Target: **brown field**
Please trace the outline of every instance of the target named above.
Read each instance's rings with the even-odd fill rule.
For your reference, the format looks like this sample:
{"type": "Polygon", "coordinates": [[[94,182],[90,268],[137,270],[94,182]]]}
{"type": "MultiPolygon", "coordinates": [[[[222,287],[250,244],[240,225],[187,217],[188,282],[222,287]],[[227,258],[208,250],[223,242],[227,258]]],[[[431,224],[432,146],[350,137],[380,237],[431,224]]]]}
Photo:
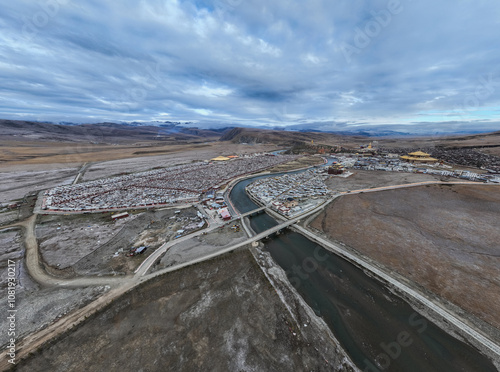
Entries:
{"type": "Polygon", "coordinates": [[[100,162],[120,159],[164,155],[175,153],[196,153],[201,160],[211,156],[230,155],[240,153],[249,153],[275,150],[277,146],[270,144],[246,145],[221,142],[212,142],[201,144],[187,144],[169,145],[153,143],[148,144],[112,145],[101,145],[66,143],[57,142],[53,143],[45,143],[27,142],[20,144],[8,144],[0,142],[0,169],[10,169],[24,165],[61,164],[81,164],[87,162],[100,162]]]}
{"type": "Polygon", "coordinates": [[[270,169],[270,171],[274,173],[283,172],[294,170],[316,165],[323,165],[324,163],[323,158],[315,156],[305,156],[301,157],[294,161],[279,165],[270,169]]]}
{"type": "Polygon", "coordinates": [[[312,227],[323,231],[331,238],[341,242],[418,284],[494,326],[500,328],[500,262],[500,187],[483,185],[472,186],[458,185],[434,185],[429,186],[352,195],[342,197],[331,205],[311,223],[312,227]]]}
{"type": "Polygon", "coordinates": [[[173,371],[336,371],[342,372],[353,371],[343,355],[325,330],[309,319],[298,308],[292,317],[248,251],[240,251],[168,274],[147,282],[122,296],[77,328],[46,345],[17,366],[18,371],[173,371]]]}
{"type": "Polygon", "coordinates": [[[32,142],[10,143],[0,142],[0,169],[29,164],[75,164],[89,162],[97,162],[149,156],[166,155],[181,152],[193,152],[202,154],[225,155],[262,151],[277,148],[272,145],[244,145],[219,142],[213,142],[198,144],[185,143],[181,144],[141,143],[125,145],[97,145],[88,143],[56,142],[49,143],[45,142],[32,142]]]}

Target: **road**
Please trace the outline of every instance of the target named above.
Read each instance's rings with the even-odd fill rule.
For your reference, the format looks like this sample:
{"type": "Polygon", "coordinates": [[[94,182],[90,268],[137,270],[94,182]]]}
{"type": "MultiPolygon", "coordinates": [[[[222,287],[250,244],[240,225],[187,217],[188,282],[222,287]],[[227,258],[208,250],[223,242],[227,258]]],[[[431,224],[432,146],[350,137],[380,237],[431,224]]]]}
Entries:
{"type": "Polygon", "coordinates": [[[296,230],[310,239],[351,262],[353,262],[374,274],[378,277],[396,287],[403,293],[410,296],[420,303],[434,311],[478,342],[485,347],[500,357],[500,346],[486,336],[470,326],[457,315],[452,313],[435,302],[396,279],[372,264],[353,254],[347,251],[341,247],[315,234],[303,227],[295,225],[296,230]]]}
{"type": "MultiPolygon", "coordinates": [[[[272,234],[297,222],[303,216],[301,216],[291,220],[286,221],[266,231],[251,237],[244,241],[206,256],[196,260],[190,261],[185,264],[179,266],[179,268],[187,266],[207,260],[229,252],[246,245],[262,239],[272,234]]],[[[210,232],[221,226],[212,226],[212,227],[190,234],[178,239],[166,243],[158,249],[152,254],[136,269],[135,274],[137,276],[144,276],[159,257],[163,254],[172,246],[176,244],[200,235],[205,232],[210,232]]],[[[266,209],[266,207],[262,207],[246,213],[243,215],[247,215],[266,209]]],[[[319,210],[319,208],[311,211],[307,214],[312,214],[319,210]]]]}
{"type": "MultiPolygon", "coordinates": [[[[235,250],[242,247],[265,238],[300,221],[300,219],[305,218],[317,212],[325,206],[321,205],[305,214],[290,220],[285,221],[269,229],[250,237],[246,240],[208,255],[196,259],[188,262],[170,267],[148,275],[143,277],[148,278],[148,279],[192,265],[198,263],[206,261],[235,250]]],[[[142,268],[140,272],[136,270],[136,275],[145,275],[154,261],[153,259],[148,265],[148,267],[142,268]]],[[[193,236],[193,234],[185,237],[187,238],[193,236]]]]}
{"type": "Polygon", "coordinates": [[[91,164],[90,164],[86,162],[86,163],[83,164],[74,180],[72,184],[73,185],[75,185],[91,164]]]}
{"type": "Polygon", "coordinates": [[[132,278],[131,276],[111,277],[81,277],[73,279],[60,279],[50,275],[43,269],[41,264],[39,261],[39,254],[35,231],[36,213],[27,219],[14,225],[23,228],[25,232],[25,243],[26,253],[25,260],[28,271],[30,275],[34,280],[43,285],[48,286],[77,287],[88,286],[113,285],[122,284],[123,282],[132,278]]]}
{"type": "Polygon", "coordinates": [[[441,184],[448,185],[452,184],[463,185],[483,185],[490,186],[495,184],[490,184],[474,182],[468,181],[470,182],[460,181],[452,182],[430,181],[425,182],[421,182],[405,184],[389,186],[386,186],[374,188],[361,189],[345,192],[340,192],[341,195],[346,194],[356,194],[360,193],[373,192],[405,188],[421,186],[430,185],[441,184]]]}

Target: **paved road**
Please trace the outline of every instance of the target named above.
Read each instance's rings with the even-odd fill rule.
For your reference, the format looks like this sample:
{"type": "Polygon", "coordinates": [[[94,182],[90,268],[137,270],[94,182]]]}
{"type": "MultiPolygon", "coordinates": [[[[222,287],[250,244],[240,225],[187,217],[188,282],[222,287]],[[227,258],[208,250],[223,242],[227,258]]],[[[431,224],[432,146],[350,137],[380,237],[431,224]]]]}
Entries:
{"type": "Polygon", "coordinates": [[[414,187],[428,185],[438,184],[451,185],[449,184],[468,185],[483,185],[490,186],[495,184],[490,184],[474,182],[469,182],[461,181],[451,182],[429,181],[421,182],[405,184],[372,188],[360,189],[347,192],[340,192],[340,194],[355,194],[360,193],[373,192],[396,189],[414,187]]]}
{"type": "Polygon", "coordinates": [[[87,169],[90,164],[86,162],[86,163],[83,164],[75,178],[72,184],[73,185],[75,185],[87,169]]]}
{"type": "MultiPolygon", "coordinates": [[[[287,220],[265,231],[250,237],[244,241],[210,254],[185,263],[170,267],[159,271],[153,274],[145,276],[149,278],[173,271],[198,263],[205,261],[230,252],[247,245],[265,238],[285,228],[298,222],[303,218],[306,218],[322,209],[326,205],[321,205],[302,215],[290,220],[287,220]]],[[[136,276],[144,276],[155,261],[162,253],[168,249],[171,245],[170,245],[161,248],[154,253],[158,253],[153,259],[153,254],[147,258],[151,259],[146,265],[144,260],[142,268],[142,266],[136,270],[136,276]]],[[[186,238],[184,240],[197,235],[192,234],[183,238],[186,238]]],[[[176,242],[181,240],[179,238],[176,242]]],[[[200,231],[196,234],[199,235],[200,231]]],[[[174,243],[173,241],[168,243],[174,243]]]]}

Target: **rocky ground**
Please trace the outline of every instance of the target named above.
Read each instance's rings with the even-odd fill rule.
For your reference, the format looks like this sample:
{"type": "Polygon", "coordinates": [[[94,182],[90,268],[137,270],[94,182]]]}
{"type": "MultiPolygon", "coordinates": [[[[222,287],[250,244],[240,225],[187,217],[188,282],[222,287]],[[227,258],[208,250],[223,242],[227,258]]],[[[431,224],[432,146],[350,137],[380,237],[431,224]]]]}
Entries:
{"type": "Polygon", "coordinates": [[[338,199],[311,223],[311,227],[323,231],[332,239],[343,243],[456,305],[483,321],[500,329],[500,301],[500,252],[498,243],[500,239],[500,187],[485,185],[470,186],[460,185],[433,185],[406,189],[399,189],[380,192],[351,195],[338,199]]]}
{"type": "Polygon", "coordinates": [[[14,369],[18,371],[95,371],[99,370],[142,371],[303,371],[354,371],[328,333],[314,322],[308,322],[307,331],[301,331],[302,325],[297,323],[298,315],[289,312],[248,251],[240,251],[226,256],[165,275],[146,283],[121,297],[98,314],[90,318],[76,329],[41,349],[14,369]]]}

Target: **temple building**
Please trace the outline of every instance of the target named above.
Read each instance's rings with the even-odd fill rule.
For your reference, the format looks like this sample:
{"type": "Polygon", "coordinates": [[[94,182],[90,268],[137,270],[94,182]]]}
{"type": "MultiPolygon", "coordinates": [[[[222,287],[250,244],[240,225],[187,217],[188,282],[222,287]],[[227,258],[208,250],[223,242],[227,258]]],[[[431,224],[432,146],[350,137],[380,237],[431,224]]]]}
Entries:
{"type": "Polygon", "coordinates": [[[402,160],[407,161],[411,163],[433,163],[438,162],[438,159],[434,158],[431,157],[430,154],[420,151],[416,151],[400,157],[402,160]]]}

